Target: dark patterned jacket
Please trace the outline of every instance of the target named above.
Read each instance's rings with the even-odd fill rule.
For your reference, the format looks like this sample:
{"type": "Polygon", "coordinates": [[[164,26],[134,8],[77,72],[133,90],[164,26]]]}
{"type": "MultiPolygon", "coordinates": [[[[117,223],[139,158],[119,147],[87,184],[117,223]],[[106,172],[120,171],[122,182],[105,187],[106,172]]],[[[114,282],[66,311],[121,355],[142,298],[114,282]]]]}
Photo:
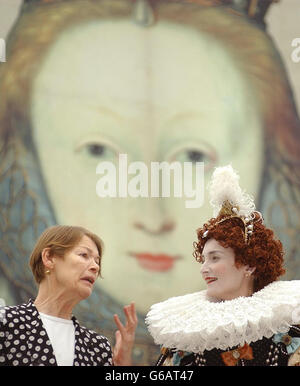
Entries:
{"type": "MultiPolygon", "coordinates": [[[[50,340],[44,327],[38,311],[31,300],[28,303],[16,306],[4,307],[0,309],[0,366],[57,366],[56,360],[50,340]]],[[[74,366],[107,366],[112,365],[112,355],[110,343],[105,337],[80,325],[75,317],[72,317],[75,328],[75,341],[74,366]]]]}
{"type": "Polygon", "coordinates": [[[158,366],[167,365],[190,366],[254,366],[288,366],[286,365],[300,366],[300,326],[292,326],[287,334],[279,333],[268,339],[264,338],[243,347],[233,347],[225,351],[220,349],[205,350],[203,353],[190,353],[173,349],[162,348],[160,356],[156,364],[158,366]]]}

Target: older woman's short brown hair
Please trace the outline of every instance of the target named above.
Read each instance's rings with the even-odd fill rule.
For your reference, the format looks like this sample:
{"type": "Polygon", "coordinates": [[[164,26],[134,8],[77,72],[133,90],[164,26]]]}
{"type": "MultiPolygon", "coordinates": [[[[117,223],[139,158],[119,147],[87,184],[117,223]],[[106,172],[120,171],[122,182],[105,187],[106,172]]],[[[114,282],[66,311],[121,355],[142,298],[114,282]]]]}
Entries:
{"type": "Polygon", "coordinates": [[[100,260],[99,263],[99,274],[101,277],[101,262],[103,250],[103,242],[98,236],[84,228],[79,226],[56,225],[48,228],[43,232],[37,241],[30,257],[30,263],[29,263],[35,279],[38,284],[42,281],[45,276],[45,268],[42,259],[42,251],[46,248],[50,248],[50,254],[62,257],[70,250],[76,246],[84,236],[88,237],[96,244],[98,251],[100,260]]]}

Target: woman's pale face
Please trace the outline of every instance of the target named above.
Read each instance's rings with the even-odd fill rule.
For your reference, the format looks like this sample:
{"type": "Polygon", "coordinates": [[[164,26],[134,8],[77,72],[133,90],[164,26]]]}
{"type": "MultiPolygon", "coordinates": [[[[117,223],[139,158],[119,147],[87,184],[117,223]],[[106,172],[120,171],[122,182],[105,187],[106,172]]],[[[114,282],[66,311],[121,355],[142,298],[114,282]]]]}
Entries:
{"type": "Polygon", "coordinates": [[[205,204],[197,209],[185,208],[186,197],[154,198],[99,198],[96,193],[96,184],[100,177],[96,173],[96,166],[103,161],[114,162],[118,168],[118,153],[127,154],[128,162],[141,161],[148,165],[151,161],[184,162],[204,161],[205,165],[205,185],[214,166],[231,163],[240,173],[242,187],[254,195],[258,193],[262,164],[262,130],[255,103],[249,88],[226,52],[213,41],[196,31],[182,26],[160,23],[149,29],[139,27],[129,21],[107,22],[90,23],[65,32],[51,48],[34,83],[32,99],[32,112],[33,135],[48,193],[58,222],[84,226],[98,234],[104,241],[103,278],[99,285],[122,304],[135,300],[138,311],[147,312],[151,304],[170,297],[203,289],[205,285],[192,256],[192,244],[196,237],[195,230],[212,215],[205,189],[205,204]]]}
{"type": "Polygon", "coordinates": [[[242,296],[248,296],[252,294],[252,288],[251,281],[246,277],[250,274],[249,267],[244,265],[237,266],[235,262],[235,255],[232,248],[225,248],[218,242],[214,239],[209,239],[205,244],[202,254],[203,262],[201,266],[201,272],[203,279],[207,285],[207,296],[220,300],[230,300],[242,296]]]}
{"type": "Polygon", "coordinates": [[[62,294],[64,298],[68,298],[80,301],[90,296],[99,273],[100,265],[100,259],[98,250],[96,245],[88,236],[83,236],[79,243],[62,257],[53,257],[53,267],[51,271],[52,291],[51,295],[55,294],[57,295],[62,294]]]}

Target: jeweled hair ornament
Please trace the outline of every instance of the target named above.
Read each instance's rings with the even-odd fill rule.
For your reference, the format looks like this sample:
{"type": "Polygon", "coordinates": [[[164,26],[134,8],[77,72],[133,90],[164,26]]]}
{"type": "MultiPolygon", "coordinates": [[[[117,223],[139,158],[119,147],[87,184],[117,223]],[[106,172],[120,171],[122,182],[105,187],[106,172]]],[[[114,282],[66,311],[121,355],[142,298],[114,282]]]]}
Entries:
{"type": "Polygon", "coordinates": [[[214,228],[223,222],[233,218],[237,218],[243,223],[244,229],[244,239],[246,244],[248,244],[253,233],[254,229],[254,223],[257,221],[262,221],[262,216],[260,212],[256,211],[253,197],[251,196],[241,189],[239,182],[240,177],[237,172],[233,169],[231,165],[216,168],[209,184],[209,189],[210,203],[213,208],[213,216],[216,218],[220,218],[220,220],[210,226],[205,225],[205,230],[203,233],[202,238],[208,237],[210,230],[214,228]]]}

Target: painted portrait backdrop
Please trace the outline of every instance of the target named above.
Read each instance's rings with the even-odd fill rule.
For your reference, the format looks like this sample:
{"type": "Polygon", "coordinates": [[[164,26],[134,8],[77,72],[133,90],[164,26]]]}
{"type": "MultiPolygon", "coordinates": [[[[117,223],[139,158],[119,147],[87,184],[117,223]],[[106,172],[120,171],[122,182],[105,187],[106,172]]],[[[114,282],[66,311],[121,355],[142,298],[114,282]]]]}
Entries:
{"type": "MultiPolygon", "coordinates": [[[[100,331],[114,343],[113,313],[121,314],[122,306],[134,300],[139,314],[139,324],[134,355],[134,363],[153,364],[158,351],[147,332],[143,318],[152,304],[170,297],[205,289],[199,267],[192,256],[197,227],[213,215],[205,191],[203,204],[198,208],[186,208],[186,196],[175,197],[171,188],[170,197],[143,197],[140,180],[136,185],[136,197],[98,197],[96,187],[100,177],[96,172],[98,163],[108,162],[118,169],[120,153],[126,155],[128,164],[138,161],[150,168],[151,162],[193,163],[193,177],[196,172],[196,162],[204,162],[204,185],[209,179],[214,167],[231,163],[241,176],[241,186],[254,196],[266,222],[283,242],[286,254],[286,280],[300,277],[300,243],[298,234],[300,230],[300,123],[291,87],[280,54],[269,35],[264,20],[272,1],[216,0],[173,1],[169,0],[29,0],[24,2],[20,14],[7,39],[7,61],[0,66],[0,296],[9,304],[16,304],[35,297],[36,289],[28,264],[29,255],[36,240],[46,227],[56,224],[68,224],[84,226],[101,237],[105,245],[102,273],[92,296],[77,307],[76,314],[87,327],[100,331]]],[[[137,176],[132,170],[127,181],[137,176]]],[[[125,174],[119,172],[116,177],[124,179],[125,174]]]]}

